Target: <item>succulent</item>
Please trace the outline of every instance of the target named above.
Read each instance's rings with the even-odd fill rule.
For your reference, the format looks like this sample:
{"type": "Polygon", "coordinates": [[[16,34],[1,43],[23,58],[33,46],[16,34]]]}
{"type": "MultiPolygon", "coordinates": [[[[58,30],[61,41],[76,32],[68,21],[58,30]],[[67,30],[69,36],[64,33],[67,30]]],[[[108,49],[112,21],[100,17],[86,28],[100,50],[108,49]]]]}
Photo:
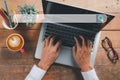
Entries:
{"type": "MultiPolygon", "coordinates": [[[[35,9],[35,7],[33,5],[26,5],[22,6],[19,6],[19,12],[22,14],[28,15],[26,14],[33,15],[40,13],[35,9]]],[[[30,26],[29,27],[33,25],[35,23],[28,23],[27,21],[26,26],[30,26]]],[[[33,18],[32,20],[36,19],[37,18],[33,18]]],[[[35,17],[36,16],[34,16],[34,17],[35,17]]]]}

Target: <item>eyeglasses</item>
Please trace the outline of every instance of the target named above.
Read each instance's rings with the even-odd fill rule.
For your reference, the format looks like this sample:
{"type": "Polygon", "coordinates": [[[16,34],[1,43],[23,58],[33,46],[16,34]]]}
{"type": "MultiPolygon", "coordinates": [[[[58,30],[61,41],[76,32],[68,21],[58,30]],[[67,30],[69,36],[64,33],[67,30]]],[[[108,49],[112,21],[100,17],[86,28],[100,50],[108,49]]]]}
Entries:
{"type": "Polygon", "coordinates": [[[114,63],[118,62],[116,61],[120,59],[119,58],[118,54],[114,49],[112,45],[112,43],[108,37],[105,37],[102,41],[102,46],[105,50],[107,52],[107,56],[109,60],[113,63],[114,63]]]}

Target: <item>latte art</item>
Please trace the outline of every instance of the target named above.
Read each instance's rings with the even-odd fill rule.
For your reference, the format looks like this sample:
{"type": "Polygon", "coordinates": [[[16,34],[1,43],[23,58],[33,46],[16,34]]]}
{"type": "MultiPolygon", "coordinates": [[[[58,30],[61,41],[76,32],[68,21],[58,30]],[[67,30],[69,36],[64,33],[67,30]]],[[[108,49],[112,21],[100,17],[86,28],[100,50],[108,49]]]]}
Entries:
{"type": "Polygon", "coordinates": [[[8,40],[8,44],[12,47],[18,47],[20,45],[21,41],[21,40],[18,36],[14,36],[12,37],[8,40]]]}
{"type": "Polygon", "coordinates": [[[12,50],[13,51],[17,51],[21,49],[24,45],[24,40],[22,36],[16,33],[15,33],[13,34],[12,34],[9,36],[8,37],[6,41],[6,42],[8,49],[12,50]]]}

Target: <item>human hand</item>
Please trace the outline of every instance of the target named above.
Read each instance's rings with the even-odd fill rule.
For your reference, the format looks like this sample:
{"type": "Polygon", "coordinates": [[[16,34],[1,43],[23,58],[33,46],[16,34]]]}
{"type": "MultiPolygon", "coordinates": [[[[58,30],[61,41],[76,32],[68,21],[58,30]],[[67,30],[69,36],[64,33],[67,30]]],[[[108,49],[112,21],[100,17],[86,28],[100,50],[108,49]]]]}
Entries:
{"type": "Polygon", "coordinates": [[[82,41],[82,45],[81,46],[77,38],[76,37],[74,38],[76,43],[74,47],[73,45],[73,55],[76,62],[79,66],[83,72],[84,72],[88,71],[92,69],[90,62],[90,58],[92,49],[92,42],[89,40],[87,40],[87,46],[85,40],[81,35],[80,37],[82,41]]]}
{"type": "Polygon", "coordinates": [[[61,50],[60,46],[61,44],[61,42],[60,41],[55,44],[56,45],[53,44],[55,37],[52,37],[50,36],[46,38],[44,42],[44,44],[42,50],[42,54],[40,62],[38,64],[39,67],[45,70],[47,70],[54,62],[58,56],[61,50]]]}

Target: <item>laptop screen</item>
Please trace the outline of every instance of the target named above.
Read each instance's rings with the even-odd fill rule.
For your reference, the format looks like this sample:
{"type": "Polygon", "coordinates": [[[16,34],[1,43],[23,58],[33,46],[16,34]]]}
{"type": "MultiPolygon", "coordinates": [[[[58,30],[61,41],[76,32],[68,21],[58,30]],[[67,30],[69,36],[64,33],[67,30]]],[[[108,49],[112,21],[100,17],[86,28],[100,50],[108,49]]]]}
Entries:
{"type": "MultiPolygon", "coordinates": [[[[104,13],[97,12],[93,11],[80,8],[70,6],[57,3],[53,2],[51,2],[44,0],[43,3],[43,9],[45,10],[44,13],[47,14],[104,14],[104,13]]],[[[103,27],[111,21],[114,17],[114,16],[106,14],[105,15],[107,16],[107,21],[104,23],[61,23],[63,24],[71,26],[77,27],[80,28],[78,27],[85,29],[96,32],[100,31],[103,27]]]]}

